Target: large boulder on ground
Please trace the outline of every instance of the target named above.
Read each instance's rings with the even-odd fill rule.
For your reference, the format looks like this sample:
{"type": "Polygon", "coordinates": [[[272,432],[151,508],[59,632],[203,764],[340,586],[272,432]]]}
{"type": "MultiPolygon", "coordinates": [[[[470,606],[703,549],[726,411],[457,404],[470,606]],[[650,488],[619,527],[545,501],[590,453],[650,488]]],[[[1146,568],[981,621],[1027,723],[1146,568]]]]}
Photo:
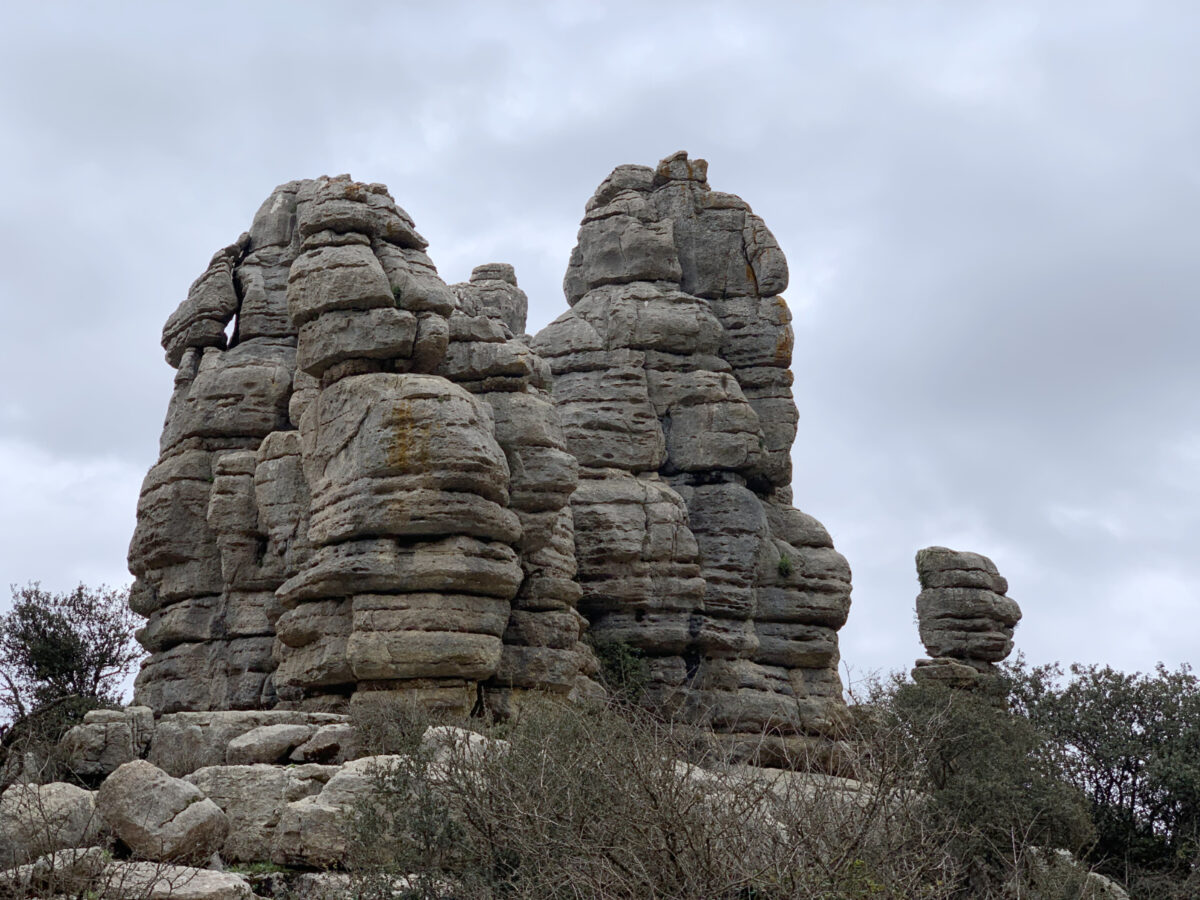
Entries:
{"type": "Polygon", "coordinates": [[[226,765],[249,765],[257,763],[271,764],[284,762],[292,751],[306,742],[315,732],[315,726],[302,724],[275,724],[259,726],[231,740],[226,749],[226,765]]]}
{"type": "Polygon", "coordinates": [[[287,804],[274,831],[272,861],[285,865],[318,868],[326,868],[344,863],[346,847],[345,825],[357,804],[379,793],[389,771],[395,767],[406,765],[406,757],[385,755],[359,758],[342,766],[317,795],[307,796],[287,804]]]}
{"type": "Polygon", "coordinates": [[[84,847],[96,842],[101,832],[100,821],[97,816],[94,793],[67,783],[52,783],[44,785],[19,784],[9,787],[0,797],[0,866],[21,865],[36,857],[66,848],[84,847]]]}
{"type": "Polygon", "coordinates": [[[171,776],[147,761],[137,760],[123,765],[107,778],[97,793],[96,808],[103,820],[135,855],[151,861],[204,863],[221,849],[229,831],[229,823],[225,814],[194,785],[171,776]]]}
{"type": "Polygon", "coordinates": [[[317,730],[326,725],[346,724],[346,717],[332,714],[277,710],[241,711],[185,712],[165,715],[159,719],[147,759],[171,775],[182,776],[207,766],[221,766],[226,764],[230,743],[262,726],[299,725],[317,730]]]}

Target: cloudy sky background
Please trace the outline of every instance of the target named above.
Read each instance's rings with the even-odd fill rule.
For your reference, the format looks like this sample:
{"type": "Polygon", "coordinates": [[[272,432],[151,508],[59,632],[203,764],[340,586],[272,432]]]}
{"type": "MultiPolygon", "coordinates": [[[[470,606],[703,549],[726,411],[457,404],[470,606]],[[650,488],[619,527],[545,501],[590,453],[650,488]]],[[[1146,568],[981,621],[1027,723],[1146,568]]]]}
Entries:
{"type": "Polygon", "coordinates": [[[1200,234],[1200,81],[1194,61],[1200,6],[1189,2],[819,3],[292,3],[9,3],[0,8],[0,278],[0,578],[3,584],[40,580],[49,589],[128,580],[124,562],[140,480],[153,461],[172,378],[158,345],[161,326],[215,250],[236,238],[276,183],[350,171],[358,180],[384,182],[417,222],[446,281],[463,280],[478,262],[511,261],[531,301],[531,331],[564,311],[561,280],[586,199],[616,164],[654,162],[679,148],[709,160],[713,187],[742,195],[767,222],[790,260],[800,434],[794,451],[796,504],[824,521],[855,571],[854,605],[841,642],[852,680],[873,669],[907,668],[921,652],[914,623],[915,549],[935,543],[992,555],[1026,614],[1016,640],[1031,661],[1106,662],[1130,670],[1197,660],[1200,643],[1200,234]]]}

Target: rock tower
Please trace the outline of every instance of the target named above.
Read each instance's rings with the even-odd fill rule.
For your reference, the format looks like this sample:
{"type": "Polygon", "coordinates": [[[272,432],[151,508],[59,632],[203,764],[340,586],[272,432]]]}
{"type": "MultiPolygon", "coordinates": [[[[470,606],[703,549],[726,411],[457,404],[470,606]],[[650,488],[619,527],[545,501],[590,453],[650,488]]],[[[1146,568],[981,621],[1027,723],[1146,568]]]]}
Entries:
{"type": "Polygon", "coordinates": [[[843,713],[836,636],[849,611],[850,570],[819,522],[792,507],[790,449],[796,435],[786,261],[770,231],[742,199],[708,188],[706,163],[679,152],[654,167],[620,166],[589,200],[563,285],[570,310],[532,339],[524,334],[527,300],[510,265],[480,265],[463,285],[442,282],[412,221],[381,185],[356,183],[347,176],[292,182],[275,189],[238,242],[218,252],[164,328],[163,347],[177,374],[156,464],[143,485],[129,565],[136,578],[130,605],[148,620],[138,637],[151,653],[137,680],[136,700],[158,712],[272,708],[329,713],[398,693],[435,707],[508,711],[526,690],[592,694],[597,663],[587,642],[629,645],[647,660],[649,700],[711,726],[769,758],[785,757],[833,734],[843,713]]]}
{"type": "Polygon", "coordinates": [[[509,267],[482,267],[471,284],[452,289],[441,281],[412,222],[380,185],[364,185],[345,176],[284,184],[262,205],[249,232],[218,254],[163,330],[168,362],[179,368],[157,462],[144,483],[129,561],[136,579],[131,606],[149,620],[138,637],[151,653],[137,680],[136,700],[158,711],[283,708],[339,712],[354,698],[400,691],[429,705],[468,710],[487,698],[486,684],[501,698],[524,686],[569,692],[590,657],[578,644],[580,630],[568,501],[577,472],[545,392],[546,367],[514,334],[524,328],[524,298],[509,267]]]}
{"type": "Polygon", "coordinates": [[[930,658],[917,661],[912,675],[918,680],[935,679],[957,686],[972,687],[996,674],[996,665],[1012,653],[1014,628],[1022,617],[1018,604],[1006,595],[1008,584],[989,558],[976,553],[955,551],[938,546],[921,549],[915,557],[921,590],[916,602],[920,637],[930,658]]]}
{"type": "Polygon", "coordinates": [[[835,728],[843,707],[836,632],[846,621],[850,598],[850,570],[819,522],[792,507],[790,451],[799,418],[792,397],[790,314],[782,298],[788,276],[785,258],[764,222],[738,197],[709,189],[706,163],[679,152],[654,167],[618,166],[588,202],[563,285],[571,309],[537,335],[533,346],[554,371],[553,393],[570,451],[579,462],[579,486],[572,496],[581,605],[595,642],[621,641],[641,650],[649,660],[653,700],[733,736],[744,735],[768,755],[793,753],[835,728]]]}

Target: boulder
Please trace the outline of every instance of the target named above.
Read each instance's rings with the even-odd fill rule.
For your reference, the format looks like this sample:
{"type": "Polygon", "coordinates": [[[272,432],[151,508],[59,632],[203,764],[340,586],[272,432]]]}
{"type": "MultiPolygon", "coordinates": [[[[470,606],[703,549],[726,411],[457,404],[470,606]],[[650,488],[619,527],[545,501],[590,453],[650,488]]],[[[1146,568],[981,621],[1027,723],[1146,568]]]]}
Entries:
{"type": "Polygon", "coordinates": [[[107,778],[97,793],[96,808],[101,818],[136,856],[159,862],[184,862],[203,863],[220,850],[228,834],[229,823],[225,814],[193,784],[170,776],[149,762],[138,760],[123,765],[107,778]]]}
{"type": "Polygon", "coordinates": [[[334,766],[312,765],[279,766],[257,764],[205,767],[187,776],[186,781],[196,786],[225,813],[229,822],[229,831],[219,853],[224,861],[237,863],[263,862],[270,859],[275,831],[286,805],[320,792],[324,785],[339,769],[334,766]]]}
{"type": "Polygon", "coordinates": [[[70,729],[59,743],[72,771],[81,776],[103,776],[109,774],[122,764],[144,756],[149,747],[154,729],[153,711],[147,707],[135,706],[120,710],[93,710],[85,714],[83,723],[70,729]]]}
{"type": "Polygon", "coordinates": [[[17,784],[11,786],[0,795],[0,866],[22,865],[35,857],[67,848],[85,847],[98,842],[102,831],[100,818],[96,815],[96,794],[67,783],[53,783],[45,785],[17,784]]]}
{"type": "Polygon", "coordinates": [[[286,761],[291,751],[307,741],[315,732],[315,726],[304,724],[275,724],[258,726],[231,740],[227,746],[225,763],[229,766],[246,765],[257,763],[273,764],[286,761]]]}

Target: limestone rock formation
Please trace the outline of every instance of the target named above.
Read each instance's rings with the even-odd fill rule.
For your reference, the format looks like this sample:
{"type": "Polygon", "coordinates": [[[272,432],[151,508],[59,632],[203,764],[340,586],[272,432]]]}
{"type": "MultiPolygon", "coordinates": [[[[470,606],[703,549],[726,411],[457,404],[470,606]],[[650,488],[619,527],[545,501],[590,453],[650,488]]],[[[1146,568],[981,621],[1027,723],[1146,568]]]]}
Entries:
{"type": "Polygon", "coordinates": [[[850,594],[850,570],[819,522],[792,507],[790,450],[798,425],[792,394],[790,314],[780,294],[787,285],[787,263],[769,230],[742,199],[709,189],[706,163],[679,152],[652,168],[622,165],[603,181],[588,204],[563,285],[571,309],[537,335],[532,348],[549,363],[567,448],[579,463],[579,486],[571,496],[581,605],[596,640],[629,643],[648,656],[652,699],[733,736],[770,734],[767,750],[784,755],[834,731],[843,710],[836,633],[846,620],[850,594]]]}
{"type": "Polygon", "coordinates": [[[937,679],[952,684],[968,687],[995,673],[995,665],[1007,657],[1013,648],[1013,631],[1021,617],[1020,606],[1006,595],[1008,584],[990,559],[979,554],[934,546],[919,551],[915,557],[921,590],[916,602],[920,638],[931,658],[917,661],[913,674],[918,679],[937,679]]]}
{"type": "Polygon", "coordinates": [[[526,302],[510,265],[483,266],[458,292],[441,281],[411,220],[382,187],[339,177],[283,184],[261,207],[248,234],[218,253],[164,328],[163,345],[177,374],[157,462],[144,483],[129,562],[136,579],[131,606],[148,619],[138,638],[151,653],[137,680],[136,698],[157,712],[288,708],[306,711],[343,711],[357,695],[402,692],[430,705],[468,711],[487,695],[505,703],[513,689],[572,690],[590,658],[581,645],[569,507],[576,474],[545,388],[549,370],[521,340],[526,302]]]}
{"type": "Polygon", "coordinates": [[[0,867],[21,865],[38,856],[68,848],[85,847],[97,840],[102,829],[95,807],[95,794],[71,784],[58,782],[41,785],[29,784],[14,784],[7,788],[0,797],[0,867]]]}
{"type": "MultiPolygon", "coordinates": [[[[524,333],[528,301],[508,264],[479,265],[463,285],[442,282],[411,219],[380,186],[338,177],[284,184],[262,205],[249,231],[217,254],[163,330],[167,361],[178,369],[157,463],[145,479],[130,554],[134,609],[148,618],[138,637],[151,654],[138,679],[136,701],[163,713],[269,709],[334,713],[401,694],[426,706],[507,713],[528,689],[578,696],[594,692],[598,662],[583,637],[630,644],[649,659],[651,700],[740,740],[778,758],[834,734],[843,713],[836,636],[849,611],[850,570],[819,522],[792,507],[790,449],[796,435],[786,261],[771,233],[743,200],[708,187],[706,163],[679,152],[654,167],[620,166],[604,181],[588,204],[563,285],[571,309],[533,338],[524,333]]],[[[297,722],[267,721],[215,765],[299,753],[297,722]]]]}
{"type": "Polygon", "coordinates": [[[107,775],[124,763],[144,757],[148,749],[155,725],[152,710],[147,707],[131,706],[120,710],[98,709],[85,714],[82,724],[73,727],[64,735],[60,746],[74,773],[79,776],[90,777],[107,775]]]}
{"type": "Polygon", "coordinates": [[[105,780],[96,795],[96,808],[101,818],[136,856],[152,861],[202,864],[221,849],[228,833],[229,823],[221,809],[192,784],[172,777],[145,760],[137,760],[122,765],[105,780]]]}

